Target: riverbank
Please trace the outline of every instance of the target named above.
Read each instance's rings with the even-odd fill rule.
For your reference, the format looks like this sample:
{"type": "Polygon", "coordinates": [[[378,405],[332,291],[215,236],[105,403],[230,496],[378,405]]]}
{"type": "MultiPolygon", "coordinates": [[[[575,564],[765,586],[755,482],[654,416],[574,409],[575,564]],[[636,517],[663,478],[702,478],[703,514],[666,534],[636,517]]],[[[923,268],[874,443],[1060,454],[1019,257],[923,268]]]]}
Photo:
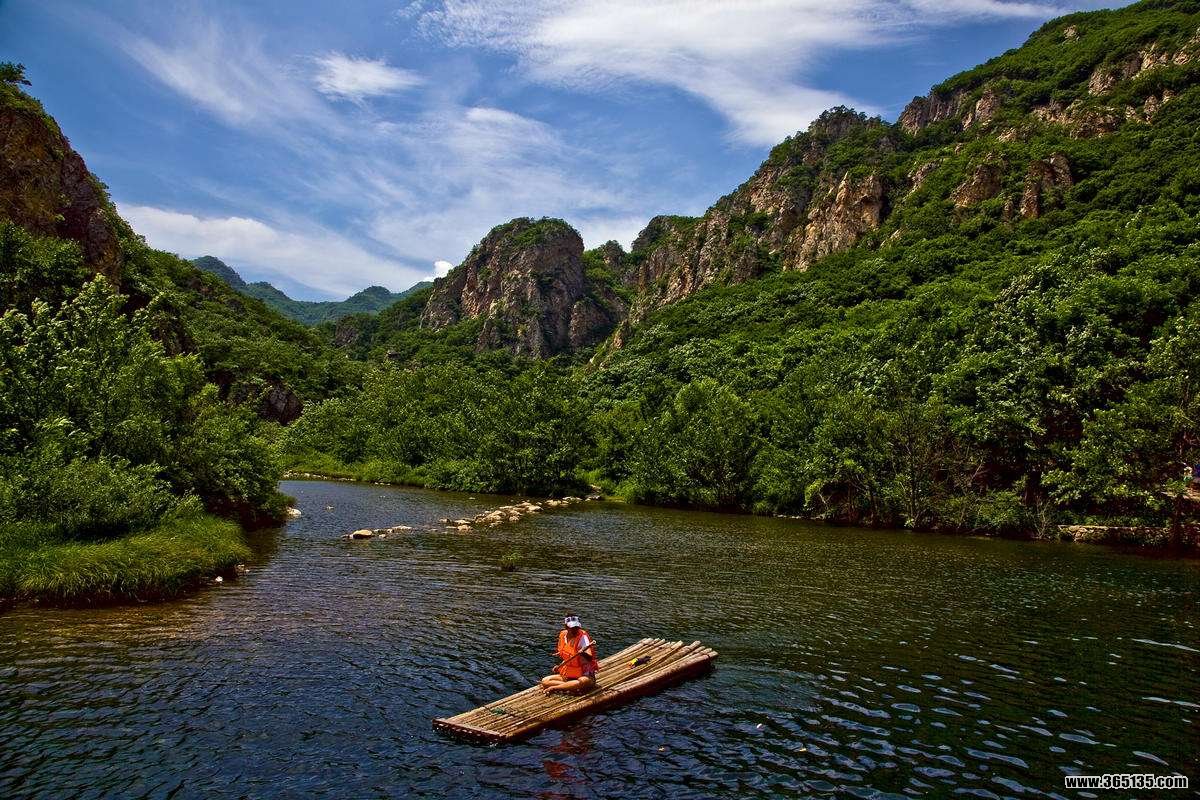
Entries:
{"type": "Polygon", "coordinates": [[[421,488],[438,488],[429,485],[429,476],[423,468],[413,468],[380,461],[374,461],[351,464],[346,464],[329,456],[317,455],[300,461],[293,461],[283,475],[284,479],[302,479],[348,481],[397,486],[411,486],[421,488]]]}
{"type": "Polygon", "coordinates": [[[23,523],[0,526],[0,604],[28,602],[62,605],[97,605],[117,602],[155,600],[173,597],[217,575],[231,571],[251,555],[238,524],[209,515],[202,514],[173,520],[152,529],[110,539],[93,542],[64,539],[46,524],[23,523]]]}
{"type": "MultiPolygon", "coordinates": [[[[1090,524],[1064,524],[1053,527],[1054,535],[989,531],[953,531],[942,529],[919,529],[923,532],[1022,540],[1050,540],[1115,546],[1144,548],[1148,550],[1176,550],[1194,554],[1200,544],[1200,535],[1195,526],[1186,526],[1182,543],[1175,540],[1168,528],[1151,526],[1114,526],[1090,524]]],[[[313,480],[327,480],[395,486],[411,486],[434,489],[440,487],[429,485],[423,469],[398,469],[382,462],[348,465],[332,459],[319,459],[297,464],[285,472],[284,479],[313,480]]],[[[776,518],[839,525],[801,515],[767,514],[776,518]]],[[[605,495],[603,500],[631,502],[627,497],[605,495]]],[[[752,514],[748,512],[724,509],[718,513],[752,514]]]]}

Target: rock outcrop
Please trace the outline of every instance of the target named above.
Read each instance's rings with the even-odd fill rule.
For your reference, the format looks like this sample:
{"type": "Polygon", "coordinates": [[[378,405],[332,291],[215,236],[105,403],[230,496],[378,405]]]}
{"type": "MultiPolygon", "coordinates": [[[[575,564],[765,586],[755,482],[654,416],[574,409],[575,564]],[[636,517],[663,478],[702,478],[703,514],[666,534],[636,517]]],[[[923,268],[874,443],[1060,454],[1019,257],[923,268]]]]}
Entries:
{"type": "Polygon", "coordinates": [[[908,173],[909,187],[908,194],[915,192],[923,186],[926,180],[942,163],[941,159],[937,159],[923,163],[916,167],[908,173]]]}
{"type": "Polygon", "coordinates": [[[258,413],[260,417],[277,422],[283,425],[289,424],[299,418],[303,410],[303,404],[298,395],[288,387],[280,384],[275,384],[268,387],[260,399],[258,413]]]}
{"type": "Polygon", "coordinates": [[[1139,51],[1097,67],[1091,74],[1088,81],[1088,93],[1094,96],[1108,94],[1120,84],[1135,78],[1148,70],[1169,65],[1184,66],[1200,57],[1200,29],[1178,50],[1172,52],[1153,44],[1139,51]]]}
{"type": "Polygon", "coordinates": [[[866,234],[879,229],[884,214],[885,194],[883,179],[874,173],[856,180],[847,173],[841,181],[810,207],[798,257],[790,268],[803,270],[822,257],[851,248],[866,234]]]}
{"type": "Polygon", "coordinates": [[[1122,116],[1116,109],[1106,106],[1093,106],[1076,100],[1065,106],[1057,100],[1053,100],[1048,103],[1035,107],[1031,112],[1034,117],[1044,122],[1065,126],[1072,137],[1080,139],[1092,138],[1110,133],[1116,130],[1121,123],[1122,116]]]}
{"type": "MultiPolygon", "coordinates": [[[[85,262],[92,269],[115,281],[119,280],[122,262],[121,237],[131,233],[113,209],[102,184],[88,170],[83,159],[72,147],[53,120],[31,98],[20,96],[13,101],[0,104],[0,218],[7,218],[35,233],[75,240],[80,244],[85,262]]],[[[16,91],[0,85],[0,91],[16,91]]]]}
{"type": "Polygon", "coordinates": [[[1048,208],[1062,203],[1064,191],[1074,186],[1070,163],[1064,154],[1056,153],[1045,159],[1035,161],[1030,164],[1026,176],[1019,208],[1020,216],[1024,219],[1036,219],[1048,208]]]}
{"type": "Polygon", "coordinates": [[[957,209],[969,208],[994,197],[999,193],[1002,186],[1003,174],[1003,167],[999,162],[989,160],[977,165],[968,177],[952,191],[951,199],[957,209]]]}
{"type": "Polygon", "coordinates": [[[985,89],[970,111],[965,115],[962,126],[966,129],[976,126],[984,126],[990,123],[1001,106],[1001,97],[991,87],[985,89]]]}
{"type": "Polygon", "coordinates": [[[583,264],[583,243],[578,233],[562,220],[520,218],[494,228],[473,250],[464,262],[435,283],[420,324],[436,331],[467,320],[483,320],[476,342],[478,349],[505,349],[516,354],[541,359],[569,349],[585,347],[606,337],[625,316],[625,304],[613,286],[586,276],[583,264]]]}
{"type": "Polygon", "coordinates": [[[673,303],[715,283],[746,281],[769,269],[804,270],[824,255],[850,248],[868,232],[878,229],[887,210],[886,186],[878,173],[856,176],[829,165],[829,151],[850,139],[883,159],[897,150],[897,138],[892,128],[879,120],[842,108],[826,112],[805,131],[775,147],[767,161],[736,191],[722,198],[700,218],[663,216],[653,218],[633,243],[630,268],[624,275],[625,284],[636,291],[630,318],[636,322],[652,309],[673,303]]]}
{"type": "Polygon", "coordinates": [[[908,133],[914,135],[930,125],[960,116],[965,96],[963,90],[957,90],[947,96],[940,94],[935,91],[924,97],[916,97],[910,102],[899,116],[897,123],[908,133]]]}
{"type": "Polygon", "coordinates": [[[805,130],[781,142],[747,181],[697,217],[663,215],[652,218],[626,254],[615,241],[584,254],[580,274],[578,235],[559,232],[525,247],[504,243],[527,235],[505,226],[492,232],[459,269],[438,283],[422,320],[427,327],[440,328],[470,319],[482,319],[478,347],[504,347],[523,355],[541,356],[592,345],[612,332],[611,345],[619,348],[652,310],[678,302],[713,285],[746,282],[766,272],[813,269],[825,257],[855,248],[894,247],[915,230],[928,236],[931,221],[945,215],[947,225],[1034,220],[1061,206],[1074,185],[1095,173],[1093,160],[1068,161],[1059,126],[1078,139],[1109,135],[1132,123],[1155,124],[1165,104],[1191,90],[1200,49],[1200,32],[1188,39],[1193,22],[1155,43],[1130,36],[1121,50],[1096,46],[1106,29],[1079,20],[1047,26],[1030,39],[1063,55],[1053,74],[1041,74],[1027,57],[1007,54],[960,75],[909,103],[893,126],[841,107],[824,113],[805,130]],[[957,213],[943,215],[947,192],[957,213]]]}

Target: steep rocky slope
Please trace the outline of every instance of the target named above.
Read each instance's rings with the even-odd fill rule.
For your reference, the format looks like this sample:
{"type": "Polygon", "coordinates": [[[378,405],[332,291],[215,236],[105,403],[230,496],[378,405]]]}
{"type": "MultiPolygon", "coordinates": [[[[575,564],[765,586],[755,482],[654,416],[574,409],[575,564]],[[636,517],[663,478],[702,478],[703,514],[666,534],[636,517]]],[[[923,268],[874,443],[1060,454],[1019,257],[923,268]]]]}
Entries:
{"type": "Polygon", "coordinates": [[[577,232],[562,220],[518,218],[493,229],[457,268],[435,282],[420,323],[429,330],[442,330],[463,322],[478,321],[480,327],[476,340],[478,349],[505,349],[516,355],[542,358],[595,344],[609,334],[627,313],[624,301],[603,273],[597,277],[585,269],[583,241],[577,232]]]}
{"type": "Polygon", "coordinates": [[[1136,22],[1137,9],[1062,18],[1036,32],[1025,46],[951,80],[909,103],[894,125],[840,108],[825,113],[806,130],[782,142],[749,180],[698,218],[664,217],[653,219],[635,243],[629,281],[639,292],[632,308],[635,322],[653,308],[675,302],[712,283],[737,283],[772,270],[806,270],[827,256],[858,246],[875,248],[903,243],[906,231],[900,220],[920,208],[945,210],[947,225],[967,222],[969,212],[998,197],[1002,223],[1035,220],[1062,203],[1077,181],[1069,141],[1105,136],[1125,126],[1147,126],[1167,103],[1196,83],[1195,63],[1200,54],[1200,31],[1184,16],[1172,28],[1113,25],[1116,14],[1136,22]],[[939,193],[920,192],[929,177],[940,171],[939,193]]]}
{"type": "Polygon", "coordinates": [[[81,156],[74,151],[54,120],[44,112],[40,104],[11,84],[0,82],[0,218],[8,219],[39,235],[61,237],[79,242],[87,266],[115,280],[120,276],[123,257],[120,239],[130,234],[128,227],[116,214],[103,186],[88,170],[81,156]]]}
{"type": "Polygon", "coordinates": [[[1071,207],[1074,215],[1122,204],[1096,184],[1105,164],[1151,128],[1176,99],[1200,84],[1200,8],[1188,2],[1144,2],[1126,9],[1070,15],[1046,24],[1021,47],[948,80],[910,103],[893,124],[840,107],[824,113],[805,130],[777,145],[752,177],[698,217],[662,216],[652,218],[626,254],[614,242],[591,253],[593,286],[620,285],[622,293],[599,296],[580,279],[578,238],[565,231],[530,250],[509,247],[509,238],[520,234],[520,220],[495,230],[434,293],[424,323],[434,329],[467,319],[484,319],[477,345],[540,357],[591,345],[615,328],[618,347],[648,314],[712,286],[743,283],[767,273],[808,270],[829,257],[854,250],[902,248],[951,230],[1019,234],[1023,225],[1057,225],[1055,213],[1071,207]]]}

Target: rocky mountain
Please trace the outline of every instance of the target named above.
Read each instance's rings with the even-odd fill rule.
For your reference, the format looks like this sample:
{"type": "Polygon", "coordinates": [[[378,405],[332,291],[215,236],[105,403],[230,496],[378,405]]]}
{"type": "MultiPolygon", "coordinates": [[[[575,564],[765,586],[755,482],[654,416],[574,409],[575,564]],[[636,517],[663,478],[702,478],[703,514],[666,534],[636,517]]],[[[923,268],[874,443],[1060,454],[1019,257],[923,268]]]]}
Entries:
{"type": "Polygon", "coordinates": [[[328,321],[336,321],[351,315],[363,313],[376,313],[390,306],[399,300],[429,285],[428,281],[419,282],[403,292],[394,293],[382,286],[368,287],[341,301],[311,301],[295,300],[268,282],[247,282],[232,268],[216,257],[210,255],[193,259],[191,263],[203,270],[216,275],[240,293],[260,300],[288,318],[307,325],[316,325],[328,321]]]}
{"type": "Polygon", "coordinates": [[[946,232],[961,229],[1020,236],[1020,229],[1080,201],[1096,211],[1120,202],[1096,186],[1106,162],[1148,133],[1183,93],[1196,91],[1200,45],[1200,15],[1190,3],[1143,2],[1127,9],[1071,15],[1046,24],[1022,46],[934,87],[928,95],[913,99],[893,124],[842,107],[825,112],[805,130],[777,145],[753,176],[698,217],[660,216],[649,221],[626,255],[616,245],[592,253],[591,285],[619,286],[624,293],[600,298],[580,278],[578,237],[564,228],[533,249],[510,246],[530,222],[517,220],[492,232],[461,267],[436,288],[423,322],[435,330],[465,319],[484,319],[478,347],[501,347],[524,355],[543,356],[591,345],[615,329],[618,346],[648,314],[712,286],[743,283],[766,273],[809,270],[831,256],[862,249],[879,252],[905,247],[928,236],[932,219],[946,232]]]}
{"type": "Polygon", "coordinates": [[[15,83],[0,83],[0,219],[9,219],[32,233],[78,241],[86,262],[95,270],[115,280],[120,277],[123,258],[121,239],[130,235],[130,230],[109,202],[105,188],[88,170],[81,156],[74,151],[54,120],[46,113],[38,102],[21,91],[15,83]]]}
{"type": "Polygon", "coordinates": [[[519,218],[492,229],[461,264],[435,283],[421,318],[422,327],[436,331],[473,320],[478,322],[477,349],[505,349],[516,355],[541,358],[594,345],[608,335],[627,314],[627,307],[608,270],[586,269],[583,242],[578,232],[561,220],[519,218]]]}

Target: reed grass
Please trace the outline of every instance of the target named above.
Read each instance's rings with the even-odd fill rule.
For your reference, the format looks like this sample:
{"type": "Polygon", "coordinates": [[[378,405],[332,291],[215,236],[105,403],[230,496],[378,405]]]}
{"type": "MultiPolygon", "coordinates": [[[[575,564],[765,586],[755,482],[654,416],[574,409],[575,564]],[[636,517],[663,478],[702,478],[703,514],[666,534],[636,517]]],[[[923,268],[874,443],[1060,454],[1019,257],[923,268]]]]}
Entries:
{"type": "Polygon", "coordinates": [[[95,542],[64,539],[49,525],[34,523],[0,525],[0,599],[74,605],[167,598],[175,595],[209,577],[227,571],[251,556],[238,524],[203,514],[170,520],[153,529],[95,542]]]}

